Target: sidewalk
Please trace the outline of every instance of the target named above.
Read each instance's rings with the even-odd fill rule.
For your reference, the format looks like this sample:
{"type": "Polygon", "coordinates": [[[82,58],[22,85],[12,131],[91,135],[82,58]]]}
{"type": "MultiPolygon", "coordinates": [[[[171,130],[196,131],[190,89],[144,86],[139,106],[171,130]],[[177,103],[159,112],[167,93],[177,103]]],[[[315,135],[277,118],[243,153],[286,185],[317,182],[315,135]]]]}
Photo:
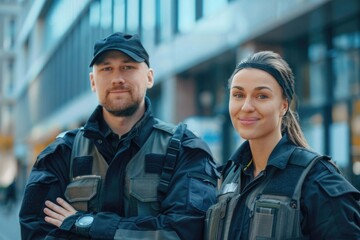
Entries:
{"type": "Polygon", "coordinates": [[[21,239],[20,234],[20,230],[18,216],[19,211],[20,207],[20,200],[18,200],[11,208],[0,205],[0,240],[19,240],[21,239]]]}

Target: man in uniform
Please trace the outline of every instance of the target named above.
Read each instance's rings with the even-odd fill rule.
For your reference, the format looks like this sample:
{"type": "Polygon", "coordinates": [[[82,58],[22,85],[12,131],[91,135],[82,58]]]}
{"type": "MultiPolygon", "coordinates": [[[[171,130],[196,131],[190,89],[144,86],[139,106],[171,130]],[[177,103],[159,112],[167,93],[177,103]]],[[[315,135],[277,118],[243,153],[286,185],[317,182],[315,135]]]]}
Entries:
{"type": "Polygon", "coordinates": [[[176,127],[158,120],[152,115],[150,101],[146,96],[146,91],[154,85],[153,71],[150,67],[148,54],[141,44],[138,36],[121,33],[116,33],[96,42],[94,48],[94,54],[91,63],[90,83],[92,91],[97,94],[99,105],[82,128],[69,131],[56,138],[38,157],[29,177],[20,211],[21,239],[183,239],[202,239],[204,216],[207,210],[216,200],[216,188],[217,172],[208,146],[182,124],[176,127]]]}

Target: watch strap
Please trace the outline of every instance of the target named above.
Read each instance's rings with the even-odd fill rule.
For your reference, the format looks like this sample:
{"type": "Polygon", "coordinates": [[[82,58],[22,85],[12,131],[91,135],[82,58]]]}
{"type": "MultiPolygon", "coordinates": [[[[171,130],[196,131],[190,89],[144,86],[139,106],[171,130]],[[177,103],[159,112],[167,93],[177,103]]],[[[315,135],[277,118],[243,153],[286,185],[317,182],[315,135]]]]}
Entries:
{"type": "Polygon", "coordinates": [[[78,218],[84,214],[83,212],[77,212],[77,213],[66,218],[64,220],[60,226],[59,228],[63,230],[70,231],[72,229],[73,229],[75,223],[78,218]]]}

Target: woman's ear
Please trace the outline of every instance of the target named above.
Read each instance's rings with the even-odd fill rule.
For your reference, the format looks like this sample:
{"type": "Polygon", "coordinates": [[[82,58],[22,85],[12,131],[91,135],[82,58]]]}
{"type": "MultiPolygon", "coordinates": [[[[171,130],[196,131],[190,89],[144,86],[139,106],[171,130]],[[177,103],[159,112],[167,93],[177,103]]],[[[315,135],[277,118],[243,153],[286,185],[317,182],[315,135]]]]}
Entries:
{"type": "Polygon", "coordinates": [[[287,112],[289,108],[289,103],[287,99],[284,99],[283,106],[283,108],[281,112],[281,117],[283,117],[287,112]]]}

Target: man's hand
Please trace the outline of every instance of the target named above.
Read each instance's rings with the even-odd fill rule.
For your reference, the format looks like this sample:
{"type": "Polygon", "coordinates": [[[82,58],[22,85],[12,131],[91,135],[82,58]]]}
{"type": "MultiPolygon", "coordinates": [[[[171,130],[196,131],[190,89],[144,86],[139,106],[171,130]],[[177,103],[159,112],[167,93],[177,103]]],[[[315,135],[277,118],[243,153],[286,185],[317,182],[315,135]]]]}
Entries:
{"type": "Polygon", "coordinates": [[[46,207],[44,208],[44,212],[47,216],[45,217],[45,221],[58,227],[60,227],[64,220],[66,218],[70,216],[75,214],[77,212],[71,205],[61,198],[56,198],[57,204],[52,202],[48,200],[45,203],[46,207]]]}

